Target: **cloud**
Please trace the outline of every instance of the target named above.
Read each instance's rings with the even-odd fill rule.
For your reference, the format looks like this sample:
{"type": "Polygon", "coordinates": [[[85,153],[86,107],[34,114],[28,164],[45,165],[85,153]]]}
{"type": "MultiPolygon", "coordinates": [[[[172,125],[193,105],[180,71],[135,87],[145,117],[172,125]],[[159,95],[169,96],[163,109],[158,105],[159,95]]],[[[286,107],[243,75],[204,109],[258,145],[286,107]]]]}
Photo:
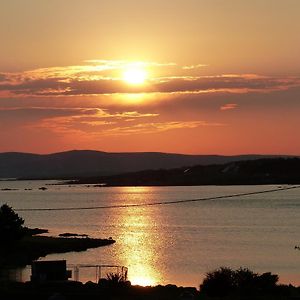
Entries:
{"type": "Polygon", "coordinates": [[[0,90],[7,91],[16,95],[49,96],[61,96],[117,94],[140,93],[192,93],[215,92],[221,92],[244,93],[253,91],[258,92],[263,92],[280,90],[289,88],[300,85],[300,79],[254,78],[249,78],[241,75],[236,77],[218,76],[202,77],[164,78],[154,79],[148,82],[148,84],[139,86],[132,86],[126,85],[122,80],[108,79],[86,80],[70,79],[66,82],[52,78],[48,79],[32,80],[28,80],[15,84],[0,84],[0,90]]]}
{"type": "Polygon", "coordinates": [[[181,68],[184,70],[189,70],[201,68],[209,66],[206,64],[196,64],[198,65],[194,65],[184,66],[181,68]]]}
{"type": "Polygon", "coordinates": [[[247,92],[263,92],[281,90],[300,85],[300,78],[296,78],[282,79],[278,78],[266,77],[243,75],[221,75],[217,76],[189,77],[167,79],[156,84],[156,86],[158,91],[164,93],[178,93],[182,92],[189,93],[218,92],[246,93],[247,92]]]}
{"type": "Polygon", "coordinates": [[[159,115],[160,114],[146,113],[140,113],[136,111],[129,111],[127,112],[117,113],[113,114],[114,117],[123,118],[138,118],[151,117],[155,117],[159,115]]]}
{"type": "Polygon", "coordinates": [[[0,82],[3,82],[7,80],[7,78],[6,74],[2,73],[0,73],[0,82]]]}
{"type": "Polygon", "coordinates": [[[79,127],[82,125],[98,126],[115,124],[117,122],[125,120],[129,118],[134,119],[138,119],[155,117],[159,114],[146,113],[142,113],[135,111],[111,112],[98,108],[66,108],[44,107],[12,107],[10,108],[0,108],[0,125],[4,127],[7,126],[24,126],[34,128],[44,128],[55,129],[59,128],[60,132],[63,129],[67,129],[74,126],[79,127]]]}
{"type": "Polygon", "coordinates": [[[104,68],[115,69],[123,68],[128,66],[128,65],[132,66],[132,65],[136,66],[151,67],[160,67],[171,66],[175,66],[178,64],[171,62],[165,63],[151,62],[137,61],[119,60],[106,60],[93,59],[89,60],[84,60],[84,62],[98,66],[103,66],[104,68]]]}
{"type": "Polygon", "coordinates": [[[235,109],[239,106],[235,103],[228,103],[226,104],[221,106],[220,109],[221,110],[223,111],[235,109]]]}
{"type": "Polygon", "coordinates": [[[222,126],[225,124],[215,123],[210,123],[203,121],[170,121],[172,122],[141,123],[130,126],[116,127],[111,129],[103,130],[103,134],[111,136],[112,135],[121,135],[142,134],[147,134],[161,132],[178,129],[191,129],[196,128],[202,126],[222,126]]]}
{"type": "Polygon", "coordinates": [[[13,126],[22,129],[29,129],[36,132],[50,132],[61,135],[79,134],[82,135],[86,134],[90,136],[121,136],[133,134],[144,134],[157,133],[171,130],[186,129],[191,129],[203,126],[222,126],[223,124],[196,120],[188,121],[170,121],[148,122],[149,118],[155,118],[159,116],[158,114],[148,113],[143,113],[136,111],[111,112],[97,108],[48,108],[38,107],[24,108],[17,107],[13,108],[4,108],[0,109],[0,126],[13,126]]]}
{"type": "Polygon", "coordinates": [[[282,77],[262,76],[255,74],[229,74],[205,76],[196,76],[194,70],[204,65],[185,66],[180,67],[172,63],[161,64],[152,62],[139,62],[135,63],[147,68],[161,68],[153,71],[144,85],[130,85],[125,83],[121,78],[122,70],[128,66],[128,62],[120,61],[89,60],[87,65],[61,67],[43,68],[24,72],[14,73],[0,73],[0,91],[3,97],[12,97],[17,96],[30,97],[37,97],[41,96],[46,97],[98,95],[131,94],[136,94],[140,93],[149,94],[159,93],[164,94],[172,94],[189,93],[193,94],[226,92],[235,93],[243,93],[258,92],[262,93],[288,89],[293,87],[300,86],[300,77],[282,77]],[[192,74],[186,74],[186,73],[193,70],[192,74]],[[182,73],[184,68],[185,74],[182,73]]]}
{"type": "Polygon", "coordinates": [[[20,117],[23,115],[31,115],[31,116],[35,115],[41,117],[39,118],[44,118],[62,116],[85,115],[102,115],[106,116],[111,114],[107,114],[104,110],[97,108],[66,108],[46,107],[12,107],[8,108],[0,108],[0,113],[2,116],[7,115],[13,116],[20,117]]]}

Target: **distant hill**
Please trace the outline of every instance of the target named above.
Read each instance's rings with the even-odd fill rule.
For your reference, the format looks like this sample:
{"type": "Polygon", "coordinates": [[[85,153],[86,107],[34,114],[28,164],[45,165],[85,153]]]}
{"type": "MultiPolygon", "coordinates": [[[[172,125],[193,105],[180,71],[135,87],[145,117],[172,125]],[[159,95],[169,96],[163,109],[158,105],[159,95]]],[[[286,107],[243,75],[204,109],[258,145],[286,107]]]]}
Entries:
{"type": "Polygon", "coordinates": [[[128,172],[134,172],[149,169],[163,169],[180,168],[186,166],[202,165],[221,164],[234,161],[250,160],[273,156],[252,155],[230,156],[208,155],[192,155],[174,154],[153,152],[127,153],[113,153],[85,150],[75,150],[64,152],[44,155],[12,152],[0,153],[0,178],[45,179],[68,179],[118,174],[128,172]]]}
{"type": "Polygon", "coordinates": [[[79,180],[77,183],[93,183],[104,184],[108,186],[169,186],[208,185],[223,185],[280,184],[300,184],[300,158],[267,158],[254,160],[232,162],[224,164],[200,165],[188,168],[178,168],[166,170],[148,170],[124,174],[79,180]]]}

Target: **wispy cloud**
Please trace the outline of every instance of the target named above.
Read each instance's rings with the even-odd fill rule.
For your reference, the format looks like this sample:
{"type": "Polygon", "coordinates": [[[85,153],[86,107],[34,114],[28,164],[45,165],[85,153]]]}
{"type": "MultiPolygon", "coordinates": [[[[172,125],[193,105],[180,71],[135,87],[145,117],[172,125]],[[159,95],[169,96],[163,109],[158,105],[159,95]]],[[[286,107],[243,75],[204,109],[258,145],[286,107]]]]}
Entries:
{"type": "Polygon", "coordinates": [[[156,118],[160,115],[151,113],[143,113],[135,111],[111,112],[97,108],[52,108],[38,107],[24,108],[16,107],[12,108],[0,109],[0,126],[7,126],[8,121],[15,126],[41,132],[46,131],[64,135],[69,134],[86,134],[95,136],[112,136],[136,134],[146,134],[162,132],[171,130],[186,129],[191,129],[204,126],[223,126],[224,124],[196,120],[188,121],[163,121],[149,122],[149,118],[156,118]],[[129,119],[132,122],[128,123],[129,119]]]}
{"type": "Polygon", "coordinates": [[[97,108],[67,108],[45,107],[13,107],[9,108],[0,108],[0,125],[5,126],[14,125],[25,126],[35,128],[48,128],[53,129],[66,130],[72,126],[81,127],[84,125],[89,125],[94,127],[98,126],[115,124],[116,123],[130,118],[134,120],[138,119],[158,117],[158,114],[146,113],[142,113],[135,111],[113,112],[97,108]]]}
{"type": "Polygon", "coordinates": [[[178,64],[171,62],[166,63],[152,62],[138,61],[118,60],[107,60],[92,59],[88,60],[83,61],[90,64],[101,65],[106,66],[106,68],[115,69],[123,68],[128,66],[129,65],[142,66],[147,67],[152,66],[156,67],[169,66],[175,66],[178,64]]]}
{"type": "Polygon", "coordinates": [[[191,70],[201,68],[209,66],[206,64],[197,64],[195,65],[183,66],[182,69],[185,70],[191,70]]]}
{"type": "Polygon", "coordinates": [[[239,106],[235,103],[229,103],[222,105],[220,108],[220,110],[224,111],[228,110],[232,110],[237,108],[239,106]]]}
{"type": "Polygon", "coordinates": [[[141,134],[145,134],[154,133],[172,130],[179,129],[189,129],[196,128],[202,126],[222,126],[225,124],[214,123],[210,123],[203,121],[170,121],[172,122],[141,123],[130,126],[117,127],[110,129],[105,130],[102,132],[106,135],[122,135],[141,134]]]}
{"type": "Polygon", "coordinates": [[[3,82],[4,82],[8,79],[7,78],[6,74],[2,73],[0,73],[0,83],[3,82]]]}

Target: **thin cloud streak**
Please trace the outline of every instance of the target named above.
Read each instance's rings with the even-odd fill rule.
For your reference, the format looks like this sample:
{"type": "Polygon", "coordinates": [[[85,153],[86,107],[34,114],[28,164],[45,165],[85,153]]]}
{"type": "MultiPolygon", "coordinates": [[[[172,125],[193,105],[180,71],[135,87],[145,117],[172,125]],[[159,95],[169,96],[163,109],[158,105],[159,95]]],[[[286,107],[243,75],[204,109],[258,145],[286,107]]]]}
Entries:
{"type": "Polygon", "coordinates": [[[4,117],[5,115],[9,115],[10,118],[14,116],[18,117],[22,115],[31,115],[31,116],[35,115],[43,117],[51,117],[70,116],[74,117],[89,116],[95,116],[98,118],[112,118],[121,119],[134,118],[132,119],[141,118],[156,117],[160,115],[156,113],[142,113],[135,111],[131,111],[119,112],[111,113],[104,109],[96,108],[72,108],[50,107],[10,107],[6,108],[0,108],[0,116],[4,117]]]}
{"type": "Polygon", "coordinates": [[[169,122],[146,123],[137,124],[132,126],[116,127],[111,129],[105,130],[102,133],[109,136],[118,135],[145,134],[155,133],[162,132],[171,130],[182,129],[191,129],[203,126],[224,126],[224,124],[216,123],[210,123],[203,121],[173,121],[169,122]]]}
{"type": "Polygon", "coordinates": [[[237,108],[239,106],[235,103],[228,103],[220,107],[220,110],[223,111],[232,110],[237,108]]]}
{"type": "Polygon", "coordinates": [[[82,134],[86,133],[90,135],[116,136],[120,135],[143,134],[157,133],[171,130],[184,129],[191,129],[206,126],[224,126],[224,124],[196,120],[190,121],[168,121],[150,122],[145,120],[151,118],[155,118],[159,116],[158,114],[146,113],[141,113],[136,111],[114,112],[110,112],[96,108],[86,109],[88,108],[48,108],[38,107],[24,108],[17,107],[11,108],[0,109],[0,122],[4,126],[6,121],[9,120],[14,124],[17,119],[19,128],[26,128],[31,130],[46,131],[58,134],[82,134]],[[134,124],[128,126],[128,119],[134,124]],[[136,120],[142,120],[142,122],[135,123],[136,120]]]}
{"type": "Polygon", "coordinates": [[[201,68],[209,66],[206,64],[196,64],[198,65],[194,65],[184,66],[181,68],[184,70],[191,70],[201,68]]]}

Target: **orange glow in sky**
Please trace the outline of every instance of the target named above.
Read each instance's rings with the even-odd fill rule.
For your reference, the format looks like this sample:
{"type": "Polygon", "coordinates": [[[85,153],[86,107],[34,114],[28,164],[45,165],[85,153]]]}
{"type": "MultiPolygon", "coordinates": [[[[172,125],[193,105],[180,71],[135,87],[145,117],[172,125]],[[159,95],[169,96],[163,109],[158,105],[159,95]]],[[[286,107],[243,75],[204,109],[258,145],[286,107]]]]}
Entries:
{"type": "Polygon", "coordinates": [[[151,151],[199,154],[300,154],[300,141],[295,130],[300,127],[299,113],[300,109],[300,54],[299,21],[300,2],[293,0],[214,1],[206,0],[169,1],[124,0],[115,2],[91,0],[88,5],[82,0],[67,1],[11,0],[3,3],[0,12],[0,37],[2,41],[0,63],[0,152],[15,151],[46,153],[75,149],[89,149],[118,152],[127,151],[151,151]]]}

